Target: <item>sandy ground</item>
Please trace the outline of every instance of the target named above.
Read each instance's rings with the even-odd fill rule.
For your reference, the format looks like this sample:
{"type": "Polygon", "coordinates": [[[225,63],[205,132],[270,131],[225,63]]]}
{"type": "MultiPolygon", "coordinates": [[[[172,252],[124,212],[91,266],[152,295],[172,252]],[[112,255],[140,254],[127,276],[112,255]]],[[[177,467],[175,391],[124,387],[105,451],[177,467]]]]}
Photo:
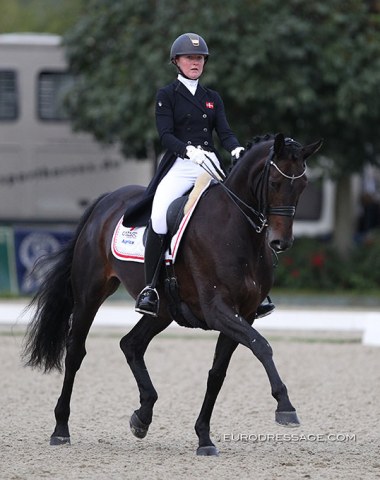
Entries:
{"type": "Polygon", "coordinates": [[[1,324],[0,329],[1,412],[0,421],[0,478],[8,480],[45,479],[195,479],[343,479],[380,479],[380,439],[379,420],[380,348],[363,346],[358,335],[349,333],[275,332],[265,334],[274,349],[276,363],[303,425],[296,429],[288,429],[274,424],[275,402],[272,398],[264,369],[247,349],[239,347],[235,354],[213,415],[212,433],[220,452],[220,457],[196,457],[197,439],[193,427],[203,399],[208,371],[211,365],[217,333],[173,328],[153,341],[146,355],[147,365],[159,394],[150,431],[145,439],[137,440],[128,429],[129,416],[138,405],[138,392],[132,375],[117,344],[123,333],[121,329],[94,328],[90,334],[87,345],[88,354],[77,377],[71,407],[71,446],[49,446],[49,438],[54,426],[53,410],[62,384],[62,377],[57,373],[47,375],[22,367],[19,355],[24,327],[13,328],[1,324]]]}

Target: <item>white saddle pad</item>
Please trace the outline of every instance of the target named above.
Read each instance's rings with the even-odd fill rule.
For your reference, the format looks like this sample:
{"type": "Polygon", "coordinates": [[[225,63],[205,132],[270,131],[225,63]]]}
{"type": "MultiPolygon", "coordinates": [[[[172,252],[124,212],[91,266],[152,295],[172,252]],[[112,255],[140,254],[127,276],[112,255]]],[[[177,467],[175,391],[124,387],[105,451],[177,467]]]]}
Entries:
{"type": "MultiPolygon", "coordinates": [[[[143,243],[143,237],[146,227],[124,227],[122,224],[123,217],[121,217],[115,229],[112,240],[111,249],[112,253],[118,260],[129,261],[144,263],[144,253],[145,249],[143,243]]],[[[183,218],[176,233],[172,238],[170,248],[166,253],[166,261],[169,262],[174,263],[180,244],[183,235],[194,211],[203,193],[209,186],[210,183],[209,181],[202,190],[190,209],[183,218]]]]}

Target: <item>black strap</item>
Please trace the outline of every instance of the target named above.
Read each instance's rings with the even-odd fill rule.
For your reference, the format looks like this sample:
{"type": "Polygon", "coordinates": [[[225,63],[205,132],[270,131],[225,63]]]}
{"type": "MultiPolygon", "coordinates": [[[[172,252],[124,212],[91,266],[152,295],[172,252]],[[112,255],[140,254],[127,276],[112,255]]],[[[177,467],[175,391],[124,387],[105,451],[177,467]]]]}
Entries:
{"type": "MultiPolygon", "coordinates": [[[[226,187],[223,182],[219,180],[212,170],[207,167],[206,165],[202,164],[201,167],[219,184],[238,208],[247,220],[257,233],[262,233],[261,232],[267,225],[267,220],[264,214],[259,212],[239,198],[236,194],[226,187]],[[247,209],[255,216],[257,217],[259,224],[255,223],[240,207],[241,204],[247,209]]],[[[212,159],[205,153],[206,158],[210,160],[213,165],[212,159]]]]}

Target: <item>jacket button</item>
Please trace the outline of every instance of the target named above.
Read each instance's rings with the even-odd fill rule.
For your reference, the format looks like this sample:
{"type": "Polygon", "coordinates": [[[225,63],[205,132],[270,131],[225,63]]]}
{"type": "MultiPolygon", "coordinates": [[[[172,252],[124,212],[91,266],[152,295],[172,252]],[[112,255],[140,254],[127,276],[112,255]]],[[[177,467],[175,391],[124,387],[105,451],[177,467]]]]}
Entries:
{"type": "Polygon", "coordinates": [[[207,114],[203,114],[203,116],[202,114],[203,118],[207,118],[207,114]]]}
{"type": "Polygon", "coordinates": [[[204,145],[208,145],[210,143],[208,141],[204,141],[204,145]]]}
{"type": "Polygon", "coordinates": [[[203,131],[206,132],[209,130],[207,128],[203,128],[203,131]]]}

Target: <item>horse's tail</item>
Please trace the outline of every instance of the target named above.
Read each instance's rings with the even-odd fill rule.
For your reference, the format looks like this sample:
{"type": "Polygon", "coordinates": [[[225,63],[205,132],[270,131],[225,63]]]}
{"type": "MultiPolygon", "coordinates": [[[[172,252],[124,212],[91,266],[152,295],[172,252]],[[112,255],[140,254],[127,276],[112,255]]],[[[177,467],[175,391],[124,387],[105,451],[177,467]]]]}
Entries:
{"type": "Polygon", "coordinates": [[[40,260],[37,265],[38,269],[48,262],[52,265],[27,309],[35,306],[36,310],[26,332],[22,355],[26,366],[38,367],[47,372],[53,369],[62,370],[62,361],[70,326],[70,321],[74,303],[71,281],[71,271],[74,249],[78,238],[84,226],[97,204],[107,194],[104,194],[89,206],[79,221],[73,237],[58,251],[40,260]]]}

